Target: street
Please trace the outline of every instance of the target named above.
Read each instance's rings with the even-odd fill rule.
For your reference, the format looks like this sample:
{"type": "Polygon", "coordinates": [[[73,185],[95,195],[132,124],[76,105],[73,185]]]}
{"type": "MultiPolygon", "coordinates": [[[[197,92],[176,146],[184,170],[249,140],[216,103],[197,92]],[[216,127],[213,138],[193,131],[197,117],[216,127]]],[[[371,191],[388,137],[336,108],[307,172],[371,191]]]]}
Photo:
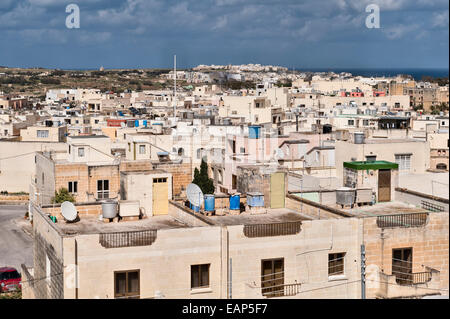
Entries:
{"type": "Polygon", "coordinates": [[[26,225],[29,222],[22,219],[27,209],[27,205],[0,205],[0,267],[9,266],[14,267],[21,273],[21,264],[23,263],[28,266],[33,266],[33,240],[16,222],[26,225]]]}

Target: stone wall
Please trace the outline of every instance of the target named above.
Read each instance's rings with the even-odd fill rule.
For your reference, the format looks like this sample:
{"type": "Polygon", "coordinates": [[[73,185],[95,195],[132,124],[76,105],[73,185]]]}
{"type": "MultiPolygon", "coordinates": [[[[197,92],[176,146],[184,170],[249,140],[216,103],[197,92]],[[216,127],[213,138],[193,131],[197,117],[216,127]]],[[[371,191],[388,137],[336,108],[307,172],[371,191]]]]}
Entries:
{"type": "MultiPolygon", "coordinates": [[[[418,227],[409,227],[379,228],[377,225],[377,217],[365,218],[363,226],[364,241],[366,253],[366,262],[367,276],[377,278],[377,273],[382,272],[388,275],[392,275],[392,250],[400,248],[412,248],[412,269],[413,273],[426,271],[426,266],[440,271],[440,289],[447,289],[447,291],[435,290],[430,290],[430,292],[437,293],[448,294],[449,283],[448,279],[449,243],[449,217],[448,213],[429,213],[427,222],[424,226],[418,227]]],[[[367,297],[371,298],[375,297],[379,287],[377,282],[367,283],[367,297]]]]}

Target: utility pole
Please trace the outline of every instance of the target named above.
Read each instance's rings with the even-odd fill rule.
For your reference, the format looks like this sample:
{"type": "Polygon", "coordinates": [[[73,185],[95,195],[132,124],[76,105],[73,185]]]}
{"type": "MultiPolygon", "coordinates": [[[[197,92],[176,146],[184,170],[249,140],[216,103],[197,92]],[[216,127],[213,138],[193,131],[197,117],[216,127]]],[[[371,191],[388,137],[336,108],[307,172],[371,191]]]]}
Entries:
{"type": "Polygon", "coordinates": [[[365,254],[365,246],[363,243],[361,246],[361,299],[366,299],[365,288],[365,267],[366,269],[365,261],[366,263],[365,254]]]}
{"type": "Polygon", "coordinates": [[[228,281],[228,299],[232,299],[232,258],[229,258],[229,264],[228,281]]]}
{"type": "Polygon", "coordinates": [[[176,70],[176,55],[174,55],[174,114],[174,118],[176,118],[176,108],[177,104],[176,93],[176,77],[177,79],[176,70]]]}

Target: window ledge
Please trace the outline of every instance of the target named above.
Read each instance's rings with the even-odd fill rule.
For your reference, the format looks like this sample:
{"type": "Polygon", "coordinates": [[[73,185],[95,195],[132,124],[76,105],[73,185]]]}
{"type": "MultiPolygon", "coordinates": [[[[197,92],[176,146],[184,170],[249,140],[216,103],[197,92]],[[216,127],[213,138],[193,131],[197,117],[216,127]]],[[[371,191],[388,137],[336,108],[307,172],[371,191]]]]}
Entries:
{"type": "Polygon", "coordinates": [[[209,288],[195,288],[191,289],[190,294],[197,294],[208,293],[212,293],[212,289],[208,287],[209,288]]]}
{"type": "Polygon", "coordinates": [[[331,275],[333,276],[328,276],[328,280],[331,281],[347,280],[348,280],[347,276],[345,275],[331,275]]]}

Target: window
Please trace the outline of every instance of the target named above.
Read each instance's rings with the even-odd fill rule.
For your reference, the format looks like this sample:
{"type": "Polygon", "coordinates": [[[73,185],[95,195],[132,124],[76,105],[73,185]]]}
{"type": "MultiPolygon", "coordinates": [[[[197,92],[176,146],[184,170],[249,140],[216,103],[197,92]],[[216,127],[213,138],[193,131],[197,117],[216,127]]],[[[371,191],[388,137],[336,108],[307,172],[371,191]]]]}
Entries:
{"type": "Polygon", "coordinates": [[[375,155],[368,155],[370,156],[366,156],[366,161],[369,162],[376,161],[376,157],[378,156],[375,155]]]}
{"type": "Polygon", "coordinates": [[[139,154],[145,154],[146,152],[146,150],[145,145],[139,145],[139,154]]]}
{"type": "Polygon", "coordinates": [[[200,288],[204,288],[209,287],[209,276],[210,264],[204,264],[200,265],[191,265],[191,289],[200,288]]]}
{"type": "Polygon", "coordinates": [[[79,149],[78,147],[78,157],[84,157],[85,155],[85,151],[84,147],[80,147],[79,149]]]}
{"type": "Polygon", "coordinates": [[[37,130],[37,137],[40,138],[48,138],[49,136],[49,131],[47,130],[37,130]]]}
{"type": "Polygon", "coordinates": [[[411,154],[396,154],[395,157],[395,161],[399,166],[399,170],[410,170],[411,158],[411,154]]]}
{"type": "Polygon", "coordinates": [[[339,275],[343,275],[344,273],[344,261],[345,253],[332,253],[328,255],[328,275],[330,276],[339,275]]]}
{"type": "Polygon", "coordinates": [[[348,125],[350,126],[354,126],[354,120],[348,120],[348,125]]]}
{"type": "Polygon", "coordinates": [[[284,257],[279,259],[261,260],[261,283],[262,295],[269,297],[284,296],[284,257]]]}
{"type": "Polygon", "coordinates": [[[401,248],[399,249],[393,249],[392,254],[392,275],[396,275],[396,282],[399,284],[412,284],[412,248],[401,248]]]}
{"type": "Polygon", "coordinates": [[[368,126],[369,124],[369,120],[363,120],[363,124],[364,126],[368,126]]]}
{"type": "Polygon", "coordinates": [[[68,182],[68,189],[69,193],[77,193],[77,186],[78,182],[76,181],[72,181],[74,182],[68,182]]]}
{"type": "Polygon", "coordinates": [[[115,298],[132,299],[140,299],[140,270],[134,270],[132,271],[128,271],[114,272],[115,298]]]}
{"type": "Polygon", "coordinates": [[[245,147],[240,147],[240,153],[245,153],[245,147]]]}
{"type": "Polygon", "coordinates": [[[98,180],[97,183],[97,198],[100,199],[105,199],[109,198],[109,180],[98,180]]]}
{"type": "Polygon", "coordinates": [[[167,182],[167,178],[154,178],[153,181],[153,183],[165,183],[167,182]]]}

